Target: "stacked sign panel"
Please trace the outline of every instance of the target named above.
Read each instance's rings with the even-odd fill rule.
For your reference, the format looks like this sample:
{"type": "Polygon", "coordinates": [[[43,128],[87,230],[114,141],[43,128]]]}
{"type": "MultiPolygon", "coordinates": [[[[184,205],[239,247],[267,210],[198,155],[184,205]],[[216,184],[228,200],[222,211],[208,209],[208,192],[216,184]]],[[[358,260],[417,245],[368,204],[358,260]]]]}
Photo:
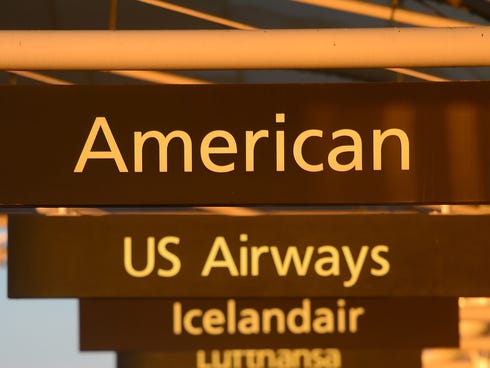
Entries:
{"type": "Polygon", "coordinates": [[[44,206],[267,205],[488,203],[490,199],[490,154],[487,148],[490,142],[488,99],[490,82],[460,83],[284,85],[145,86],[32,86],[0,87],[0,105],[5,123],[0,141],[0,156],[14,159],[0,161],[0,169],[7,179],[0,185],[0,205],[44,206]]]}
{"type": "MultiPolygon", "coordinates": [[[[130,367],[138,358],[153,367],[174,351],[185,366],[212,367],[212,359],[240,364],[259,359],[269,362],[295,361],[350,367],[356,353],[349,348],[388,348],[398,360],[426,346],[457,346],[457,296],[489,296],[490,288],[484,273],[490,266],[489,248],[483,235],[490,222],[489,216],[444,216],[413,214],[332,213],[296,214],[281,215],[272,212],[252,217],[208,216],[158,216],[57,217],[11,216],[9,220],[9,297],[87,297],[80,302],[81,348],[92,350],[146,351],[147,355],[120,355],[119,366],[130,367]],[[407,347],[415,349],[407,355],[393,353],[407,347]],[[192,349],[192,353],[176,353],[180,349],[192,349]]],[[[0,168],[9,179],[0,184],[1,206],[126,206],[374,205],[481,204],[490,202],[490,116],[487,99],[490,83],[301,85],[138,86],[34,86],[0,87],[0,105],[8,122],[0,139],[0,155],[16,160],[1,160],[0,168]]],[[[366,367],[375,350],[363,353],[366,367]]]]}

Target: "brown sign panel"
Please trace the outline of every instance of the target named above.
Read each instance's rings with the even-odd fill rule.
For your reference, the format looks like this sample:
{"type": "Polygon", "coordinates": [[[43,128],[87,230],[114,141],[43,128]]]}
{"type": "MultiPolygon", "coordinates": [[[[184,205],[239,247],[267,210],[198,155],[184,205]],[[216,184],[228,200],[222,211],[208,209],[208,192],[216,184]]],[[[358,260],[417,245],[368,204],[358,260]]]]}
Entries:
{"type": "Polygon", "coordinates": [[[82,299],[79,306],[80,326],[80,345],[82,350],[151,351],[165,350],[226,349],[286,348],[335,346],[341,348],[410,348],[459,346],[458,325],[458,307],[457,298],[425,298],[415,299],[401,298],[353,299],[333,298],[297,298],[281,299],[263,298],[252,299],[82,299]]]}
{"type": "Polygon", "coordinates": [[[421,350],[411,350],[387,349],[383,350],[371,349],[360,350],[356,349],[316,348],[314,349],[243,349],[182,351],[178,352],[124,353],[117,353],[117,368],[210,368],[221,367],[226,368],[251,368],[255,367],[268,368],[391,368],[422,368],[421,350]]]}
{"type": "Polygon", "coordinates": [[[10,206],[257,205],[383,204],[490,203],[490,112],[488,101],[490,82],[420,83],[305,84],[285,85],[102,86],[0,86],[2,133],[0,140],[0,171],[5,178],[0,185],[0,205],[10,206]]]}
{"type": "Polygon", "coordinates": [[[486,230],[490,227],[490,216],[455,216],[408,214],[363,214],[268,215],[244,217],[209,215],[159,215],[54,217],[17,215],[8,217],[9,242],[8,283],[10,297],[245,297],[410,296],[490,296],[490,283],[487,276],[490,265],[490,248],[486,230]]]}

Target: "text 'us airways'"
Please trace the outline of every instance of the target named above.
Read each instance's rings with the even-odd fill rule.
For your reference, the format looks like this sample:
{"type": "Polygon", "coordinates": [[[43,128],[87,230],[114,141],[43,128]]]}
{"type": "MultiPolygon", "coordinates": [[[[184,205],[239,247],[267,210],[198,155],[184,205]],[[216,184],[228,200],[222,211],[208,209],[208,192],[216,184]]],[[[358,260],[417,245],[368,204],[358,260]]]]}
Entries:
{"type": "MultiPolygon", "coordinates": [[[[235,239],[228,239],[224,236],[218,235],[210,246],[206,256],[202,260],[198,277],[208,277],[214,273],[235,278],[258,277],[272,266],[273,270],[278,277],[293,275],[300,277],[313,274],[319,277],[326,277],[339,278],[345,288],[353,287],[358,281],[361,274],[365,273],[374,277],[384,277],[390,272],[390,263],[388,258],[390,247],[384,244],[355,246],[351,245],[310,245],[304,246],[290,245],[286,246],[268,245],[254,245],[248,244],[248,234],[242,233],[235,239]]],[[[166,236],[158,239],[151,236],[146,238],[146,246],[140,240],[136,241],[130,236],[125,236],[122,242],[123,248],[124,271],[133,278],[142,278],[156,275],[163,278],[170,278],[178,275],[182,267],[182,261],[177,253],[185,251],[186,246],[178,236],[166,236]],[[145,255],[143,263],[140,256],[138,262],[133,261],[137,252],[145,255]],[[163,267],[157,266],[157,258],[162,260],[163,267]]]]}

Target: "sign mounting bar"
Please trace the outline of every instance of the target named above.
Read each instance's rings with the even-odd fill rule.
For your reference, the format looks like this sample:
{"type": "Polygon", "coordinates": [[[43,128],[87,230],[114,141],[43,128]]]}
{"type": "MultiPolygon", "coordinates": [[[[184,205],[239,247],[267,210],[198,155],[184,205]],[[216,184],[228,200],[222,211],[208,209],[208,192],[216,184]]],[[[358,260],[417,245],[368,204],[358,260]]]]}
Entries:
{"type": "Polygon", "coordinates": [[[259,30],[228,30],[74,31],[0,31],[0,47],[2,54],[0,69],[9,70],[78,70],[157,69],[265,69],[424,67],[490,66],[490,27],[476,27],[456,28],[307,29],[259,30]]]}

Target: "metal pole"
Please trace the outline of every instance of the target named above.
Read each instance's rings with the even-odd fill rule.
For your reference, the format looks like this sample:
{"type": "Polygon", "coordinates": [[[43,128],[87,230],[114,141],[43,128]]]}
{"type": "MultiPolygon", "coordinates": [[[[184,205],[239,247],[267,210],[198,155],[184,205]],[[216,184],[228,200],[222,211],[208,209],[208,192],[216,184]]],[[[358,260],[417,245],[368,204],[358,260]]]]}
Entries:
{"type": "Polygon", "coordinates": [[[117,16],[118,4],[118,0],[110,0],[109,19],[109,29],[111,30],[115,30],[117,27],[117,16]]]}
{"type": "Polygon", "coordinates": [[[352,13],[395,22],[426,27],[454,27],[469,26],[476,25],[467,22],[419,12],[398,8],[395,3],[391,3],[396,7],[390,6],[385,6],[364,1],[346,0],[293,0],[293,1],[310,5],[352,13]]]}
{"type": "Polygon", "coordinates": [[[244,30],[127,31],[0,31],[0,70],[63,70],[172,69],[253,69],[348,68],[490,66],[490,27],[472,27],[468,28],[391,28],[369,29],[244,30]]]}

